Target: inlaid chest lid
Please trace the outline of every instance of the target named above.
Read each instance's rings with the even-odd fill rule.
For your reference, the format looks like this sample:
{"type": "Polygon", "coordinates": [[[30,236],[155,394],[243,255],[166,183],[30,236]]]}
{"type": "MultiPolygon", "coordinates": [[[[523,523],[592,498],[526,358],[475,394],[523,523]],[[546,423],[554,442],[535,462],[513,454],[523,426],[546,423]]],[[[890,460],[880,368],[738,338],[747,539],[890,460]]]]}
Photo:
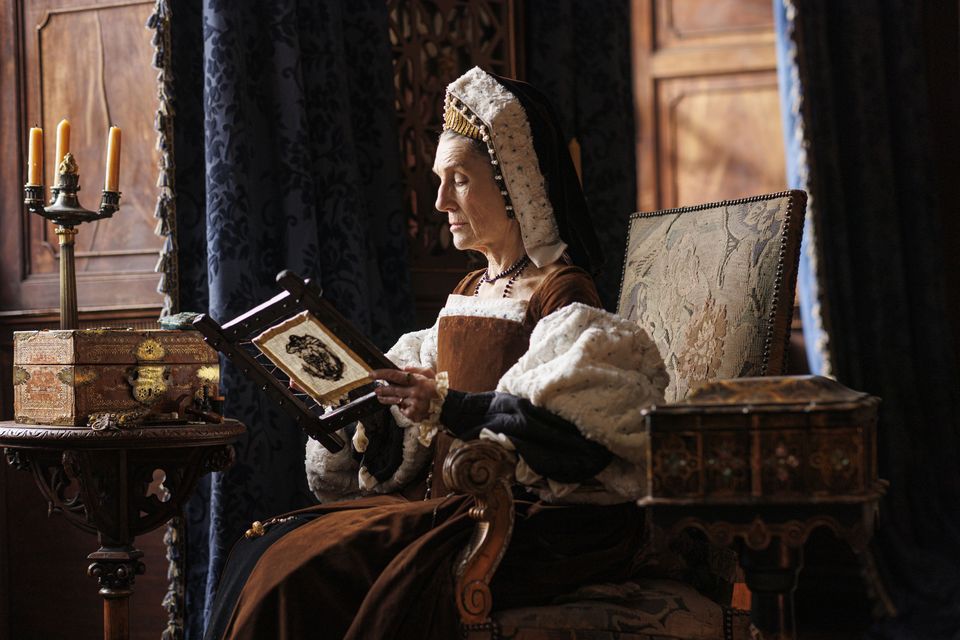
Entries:
{"type": "Polygon", "coordinates": [[[173,364],[218,364],[217,353],[206,345],[201,335],[196,331],[174,330],[93,329],[68,330],[19,331],[14,333],[14,365],[62,364],[66,365],[156,363],[173,364]]]}
{"type": "Polygon", "coordinates": [[[866,393],[853,390],[832,379],[820,376],[806,375],[802,376],[776,376],[726,379],[706,382],[697,387],[686,399],[672,406],[688,410],[699,407],[714,410],[725,408],[737,411],[776,411],[797,410],[814,411],[820,409],[833,411],[860,407],[867,403],[877,402],[876,398],[866,393]]]}

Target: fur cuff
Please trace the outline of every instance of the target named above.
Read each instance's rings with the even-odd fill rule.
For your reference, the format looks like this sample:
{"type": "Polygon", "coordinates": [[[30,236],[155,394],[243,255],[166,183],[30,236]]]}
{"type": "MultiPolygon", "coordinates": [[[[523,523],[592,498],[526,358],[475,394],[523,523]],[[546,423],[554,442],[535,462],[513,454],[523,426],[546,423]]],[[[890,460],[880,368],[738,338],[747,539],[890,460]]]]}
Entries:
{"type": "MultiPolygon", "coordinates": [[[[365,469],[358,470],[354,477],[354,482],[365,490],[378,493],[387,493],[398,490],[413,480],[427,463],[431,455],[430,450],[420,445],[418,441],[419,430],[410,428],[416,426],[398,411],[397,406],[390,406],[391,414],[399,426],[404,428],[402,458],[401,464],[390,478],[379,484],[365,469]]],[[[385,355],[399,367],[411,366],[423,368],[435,368],[437,351],[437,324],[430,328],[405,334],[399,340],[385,355]]]]}
{"type": "Polygon", "coordinates": [[[428,417],[422,423],[418,424],[419,442],[423,447],[429,447],[433,439],[439,431],[441,425],[439,420],[449,387],[449,379],[447,371],[441,371],[436,374],[436,395],[431,399],[428,417]]]}
{"type": "MultiPolygon", "coordinates": [[[[305,462],[308,485],[321,503],[332,502],[360,497],[361,493],[357,481],[358,464],[354,459],[351,447],[347,446],[337,453],[332,453],[312,438],[307,440],[305,462]]],[[[345,432],[341,430],[340,435],[344,436],[345,432]]]]}
{"type": "Polygon", "coordinates": [[[369,445],[369,441],[367,437],[365,428],[362,422],[358,422],[352,440],[352,444],[355,451],[359,453],[364,453],[369,445]]]}
{"type": "Polygon", "coordinates": [[[405,334],[397,342],[385,355],[395,364],[400,367],[411,366],[422,368],[435,368],[437,353],[437,325],[435,324],[430,328],[405,334]]]}

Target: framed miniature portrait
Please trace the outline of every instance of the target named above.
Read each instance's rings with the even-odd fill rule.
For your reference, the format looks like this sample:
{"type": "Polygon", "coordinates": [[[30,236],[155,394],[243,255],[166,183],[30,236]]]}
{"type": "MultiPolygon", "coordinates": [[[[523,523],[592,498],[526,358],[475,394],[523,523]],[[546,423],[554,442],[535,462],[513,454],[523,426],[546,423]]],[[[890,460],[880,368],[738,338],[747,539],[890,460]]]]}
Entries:
{"type": "Polygon", "coordinates": [[[310,311],[304,311],[264,331],[252,339],[254,345],[298,386],[319,402],[326,405],[334,405],[350,391],[371,382],[367,373],[373,368],[322,323],[310,311]]]}
{"type": "Polygon", "coordinates": [[[346,442],[337,432],[345,426],[383,409],[374,392],[374,383],[366,376],[372,369],[397,368],[370,339],[366,337],[328,301],[323,298],[321,288],[315,283],[286,269],[277,275],[277,282],[284,291],[222,325],[208,315],[202,314],[191,323],[203,336],[208,345],[217,350],[293,419],[302,430],[332,452],[341,451],[346,442]],[[291,389],[284,375],[294,382],[304,393],[291,389]]]}

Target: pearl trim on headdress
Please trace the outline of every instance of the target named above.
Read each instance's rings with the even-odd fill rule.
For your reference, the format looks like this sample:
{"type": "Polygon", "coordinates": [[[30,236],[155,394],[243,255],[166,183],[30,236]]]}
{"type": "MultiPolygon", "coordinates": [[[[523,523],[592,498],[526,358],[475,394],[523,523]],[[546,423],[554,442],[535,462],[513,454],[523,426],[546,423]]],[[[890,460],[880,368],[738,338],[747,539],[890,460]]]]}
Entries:
{"type": "Polygon", "coordinates": [[[502,184],[501,194],[505,197],[507,213],[514,213],[520,225],[523,243],[527,254],[538,268],[552,263],[560,258],[567,246],[560,237],[552,205],[546,191],[546,181],[541,171],[534,146],[531,128],[525,112],[519,100],[494,78],[476,66],[447,86],[444,129],[463,130],[461,119],[475,126],[481,140],[487,145],[496,180],[502,184]]]}

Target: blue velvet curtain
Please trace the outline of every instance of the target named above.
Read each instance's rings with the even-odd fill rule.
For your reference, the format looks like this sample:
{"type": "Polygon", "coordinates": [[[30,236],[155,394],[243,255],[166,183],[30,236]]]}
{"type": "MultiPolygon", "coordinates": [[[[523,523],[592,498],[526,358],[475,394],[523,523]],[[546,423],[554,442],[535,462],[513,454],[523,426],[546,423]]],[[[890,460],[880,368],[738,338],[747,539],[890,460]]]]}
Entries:
{"type": "MultiPolygon", "coordinates": [[[[808,309],[818,306],[830,340],[819,342],[837,380],[881,397],[879,451],[880,475],[891,482],[888,496],[882,507],[876,549],[882,571],[900,614],[876,624],[870,635],[877,638],[955,638],[960,626],[960,449],[960,382],[945,302],[945,271],[941,244],[940,207],[930,128],[930,82],[958,80],[928,77],[921,4],[910,0],[866,0],[854,3],[831,0],[774,0],[781,55],[791,186],[806,187],[812,196],[811,221],[816,232],[805,259],[816,258],[816,272],[801,278],[801,294],[808,309]]],[[[817,344],[817,327],[804,316],[805,340],[817,344]]]]}
{"type": "Polygon", "coordinates": [[[527,80],[549,96],[560,117],[565,135],[580,144],[583,188],[606,260],[595,278],[605,305],[611,310],[615,308],[621,278],[629,214],[636,210],[636,171],[630,43],[630,0],[545,0],[526,2],[524,44],[527,80]]]}
{"type": "MultiPolygon", "coordinates": [[[[199,0],[177,3],[173,10],[172,41],[176,91],[175,144],[181,310],[209,311],[220,322],[236,316],[277,293],[274,276],[285,267],[318,280],[328,298],[365,333],[385,348],[412,325],[413,319],[401,208],[400,167],[386,8],[382,0],[316,2],[199,0]]],[[[224,364],[221,375],[227,414],[247,424],[248,434],[237,446],[237,462],[229,471],[209,477],[187,510],[187,638],[200,638],[216,579],[232,544],[253,521],[312,503],[302,468],[304,439],[298,428],[231,366],[224,364]]]]}

